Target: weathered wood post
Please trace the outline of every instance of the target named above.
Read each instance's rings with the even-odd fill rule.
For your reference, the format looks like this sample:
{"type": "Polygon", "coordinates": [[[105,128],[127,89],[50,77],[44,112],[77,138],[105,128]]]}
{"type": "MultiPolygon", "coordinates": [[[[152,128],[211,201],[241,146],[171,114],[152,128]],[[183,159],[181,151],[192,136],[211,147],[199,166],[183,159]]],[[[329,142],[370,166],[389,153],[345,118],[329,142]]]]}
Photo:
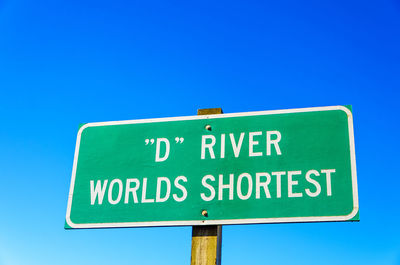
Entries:
{"type": "MultiPolygon", "coordinates": [[[[221,254],[222,232],[222,226],[214,225],[209,225],[205,226],[192,226],[192,236],[191,259],[191,265],[221,265],[221,254]]],[[[223,113],[221,108],[212,108],[208,109],[198,109],[197,115],[219,114],[223,113]]]]}

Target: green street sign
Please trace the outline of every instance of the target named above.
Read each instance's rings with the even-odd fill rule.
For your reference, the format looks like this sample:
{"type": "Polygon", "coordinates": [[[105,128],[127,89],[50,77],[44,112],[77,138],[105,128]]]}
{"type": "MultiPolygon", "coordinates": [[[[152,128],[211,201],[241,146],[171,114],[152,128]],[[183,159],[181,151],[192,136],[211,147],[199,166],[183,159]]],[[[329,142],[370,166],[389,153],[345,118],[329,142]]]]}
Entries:
{"type": "Polygon", "coordinates": [[[78,132],[66,217],[66,228],[85,228],[194,225],[332,221],[359,221],[357,186],[352,113],[346,106],[326,107],[199,116],[91,123],[83,125],[78,132]]]}

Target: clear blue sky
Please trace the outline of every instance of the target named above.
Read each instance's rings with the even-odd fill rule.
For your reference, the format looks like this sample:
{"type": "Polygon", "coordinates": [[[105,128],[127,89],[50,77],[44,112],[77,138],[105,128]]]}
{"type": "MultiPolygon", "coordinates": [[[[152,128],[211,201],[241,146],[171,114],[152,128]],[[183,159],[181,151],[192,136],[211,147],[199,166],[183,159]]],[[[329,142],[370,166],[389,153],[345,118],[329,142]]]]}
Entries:
{"type": "Polygon", "coordinates": [[[323,1],[86,1],[0,0],[0,213],[0,265],[29,264],[33,265],[190,264],[191,227],[110,229],[64,231],[64,223],[77,129],[80,123],[105,121],[195,115],[198,108],[222,107],[225,113],[305,107],[352,104],[353,108],[361,222],[357,223],[288,224],[225,226],[223,230],[222,264],[400,264],[399,133],[400,43],[400,4],[399,0],[359,1],[328,0],[323,1]]]}

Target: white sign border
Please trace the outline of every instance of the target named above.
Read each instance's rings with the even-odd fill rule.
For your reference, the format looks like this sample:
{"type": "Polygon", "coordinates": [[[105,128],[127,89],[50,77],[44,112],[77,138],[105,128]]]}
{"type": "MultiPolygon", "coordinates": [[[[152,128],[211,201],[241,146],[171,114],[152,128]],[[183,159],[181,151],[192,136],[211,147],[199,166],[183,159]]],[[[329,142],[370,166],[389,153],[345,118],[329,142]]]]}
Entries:
{"type": "Polygon", "coordinates": [[[177,117],[134,120],[88,123],[82,126],[78,132],[75,150],[72,174],[66,214],[66,222],[70,228],[109,228],[167,226],[183,226],[206,225],[220,225],[243,224],[278,223],[313,222],[334,221],[346,221],[352,219],[358,212],[359,207],[358,202],[358,195],[356,170],[355,149],[354,138],[353,119],[352,112],[347,108],[343,106],[330,106],[326,107],[319,107],[277,110],[235,113],[177,117]],[[114,125],[134,124],[147,123],[206,119],[213,118],[223,118],[247,116],[282,114],[295,113],[325,111],[331,110],[341,110],[345,112],[348,118],[348,123],[352,178],[353,198],[353,209],[350,214],[342,216],[322,216],[300,217],[270,218],[242,219],[212,220],[173,221],[136,222],[100,223],[93,223],[77,224],[72,222],[70,218],[77,165],[81,136],[84,129],[91,127],[114,125]]]}

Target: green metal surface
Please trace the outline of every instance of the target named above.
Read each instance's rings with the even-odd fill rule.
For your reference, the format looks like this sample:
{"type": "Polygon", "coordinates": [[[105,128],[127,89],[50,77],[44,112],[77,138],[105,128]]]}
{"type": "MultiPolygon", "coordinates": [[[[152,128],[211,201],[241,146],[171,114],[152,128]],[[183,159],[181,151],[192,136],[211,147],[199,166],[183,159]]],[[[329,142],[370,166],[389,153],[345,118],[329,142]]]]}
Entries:
{"type": "MultiPolygon", "coordinates": [[[[82,127],[79,148],[76,159],[76,169],[67,212],[66,228],[137,226],[170,225],[192,225],[196,222],[219,224],[265,222],[299,222],[301,217],[306,221],[334,221],[324,217],[340,217],[337,221],[344,221],[343,216],[348,216],[347,220],[358,220],[358,215],[349,216],[358,210],[357,196],[354,192],[355,178],[352,163],[349,128],[349,113],[339,109],[318,111],[313,111],[229,117],[193,118],[186,120],[158,121],[142,123],[82,127]],[[169,178],[171,186],[169,199],[162,202],[144,202],[156,199],[157,181],[159,177],[169,178]],[[156,161],[156,145],[159,138],[168,139],[170,146],[169,157],[164,161],[156,161]],[[201,158],[202,138],[205,134],[215,136],[214,159],[208,149],[204,148],[204,159],[201,158]],[[223,189],[221,201],[218,197],[220,174],[223,179],[223,184],[229,184],[229,174],[233,174],[233,199],[229,198],[229,188],[223,189]],[[268,186],[269,195],[263,187],[256,186],[256,173],[268,173],[271,177],[268,186]],[[278,131],[282,137],[276,145],[269,143],[271,155],[267,155],[267,131],[278,131]],[[127,179],[135,179],[140,183],[136,193],[138,202],[134,202],[132,193],[126,194],[127,179]],[[207,202],[200,196],[210,197],[211,191],[201,182],[206,175],[212,175],[216,180],[205,182],[215,189],[215,197],[207,202]],[[104,185],[106,179],[104,198],[100,205],[98,196],[93,200],[93,190],[96,184],[104,185]],[[241,133],[245,133],[239,155],[236,158],[229,135],[233,133],[234,145],[238,144],[241,133]],[[253,153],[261,156],[249,156],[249,132],[257,132],[253,137],[253,153]],[[221,158],[221,134],[225,134],[225,157],[221,158]],[[319,175],[310,175],[314,182],[306,180],[305,174],[314,169],[319,175]],[[330,178],[330,192],[327,174],[321,172],[328,169],[335,169],[330,178]],[[285,172],[280,181],[280,197],[278,192],[279,181],[274,172],[285,172]],[[178,176],[184,176],[188,182],[179,181],[180,187],[173,183],[178,176]],[[115,179],[120,180],[122,190],[117,182],[109,193],[110,183],[115,179]],[[186,189],[187,195],[183,201],[176,201],[173,195],[181,199],[184,193],[182,189],[186,189]],[[290,184],[288,176],[289,171],[295,171],[290,184]],[[243,173],[240,183],[241,187],[238,192],[238,178],[243,173]],[[147,178],[147,186],[144,192],[143,179],[147,178]],[[306,190],[313,194],[319,194],[314,197],[308,195],[306,190]],[[321,188],[317,193],[316,181],[321,188]],[[202,215],[203,210],[207,210],[207,216],[202,215]],[[242,199],[249,192],[249,198],[242,199]],[[292,197],[288,192],[292,188],[292,197]],[[145,200],[141,199],[145,191],[145,200]],[[260,195],[256,196],[257,188],[260,195]]],[[[165,142],[160,142],[159,158],[166,153],[165,142]]],[[[160,184],[161,190],[160,197],[164,197],[167,187],[165,181],[160,184]]],[[[266,181],[267,177],[263,174],[259,181],[266,181]]],[[[272,133],[270,140],[276,139],[277,135],[272,133]]],[[[131,182],[131,187],[136,186],[131,182]]]]}

